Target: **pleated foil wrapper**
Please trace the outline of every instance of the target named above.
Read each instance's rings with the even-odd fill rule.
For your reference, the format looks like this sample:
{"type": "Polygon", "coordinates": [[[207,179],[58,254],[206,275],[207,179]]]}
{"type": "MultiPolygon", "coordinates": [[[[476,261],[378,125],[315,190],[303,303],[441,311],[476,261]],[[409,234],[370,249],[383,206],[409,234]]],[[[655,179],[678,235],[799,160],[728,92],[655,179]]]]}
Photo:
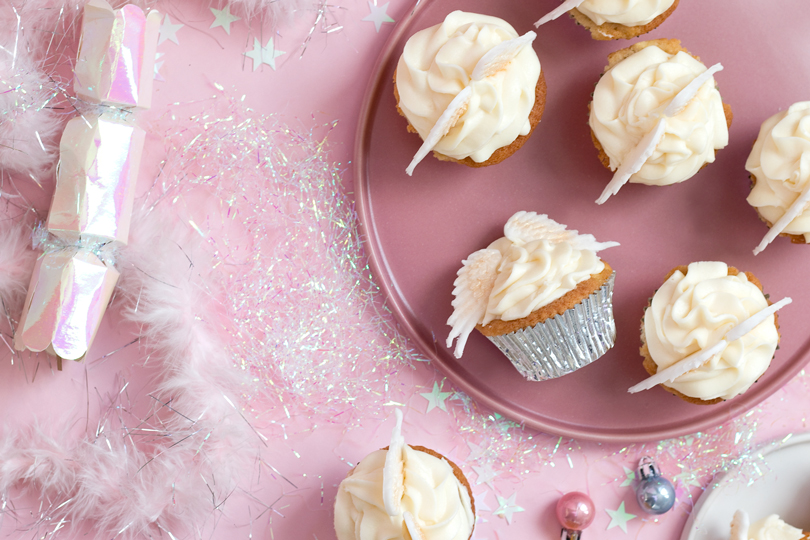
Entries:
{"type": "Polygon", "coordinates": [[[140,7],[129,4],[116,11],[104,0],[90,0],[85,6],[82,31],[75,69],[74,90],[80,98],[96,103],[105,103],[128,107],[150,108],[151,104],[152,85],[161,14],[151,10],[147,16],[140,7]]]}
{"type": "Polygon", "coordinates": [[[60,159],[55,190],[46,226],[49,231],[66,242],[78,244],[83,238],[94,237],[123,245],[128,241],[135,190],[146,132],[122,119],[86,115],[72,119],[67,124],[60,143],[60,159]]]}
{"type": "Polygon", "coordinates": [[[94,338],[111,297],[120,273],[106,264],[96,255],[90,251],[77,248],[70,248],[58,251],[44,253],[38,258],[29,287],[22,316],[15,333],[14,346],[18,350],[44,351],[67,360],[79,360],[85,356],[94,338]]]}
{"type": "Polygon", "coordinates": [[[528,380],[541,381],[560,377],[573,372],[591,363],[605,354],[614,344],[616,333],[612,302],[615,273],[613,273],[605,284],[583,301],[564,313],[530,327],[499,336],[487,336],[510,360],[517,370],[528,380]]]}

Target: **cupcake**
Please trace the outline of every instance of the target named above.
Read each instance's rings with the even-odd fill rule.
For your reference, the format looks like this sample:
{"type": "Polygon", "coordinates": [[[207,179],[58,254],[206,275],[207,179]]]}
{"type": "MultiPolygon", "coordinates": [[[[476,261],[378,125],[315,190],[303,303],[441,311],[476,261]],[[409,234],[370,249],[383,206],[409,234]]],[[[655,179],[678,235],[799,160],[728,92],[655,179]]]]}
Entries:
{"type": "Polygon", "coordinates": [[[475,521],[474,503],[470,484],[458,466],[440,454],[424,447],[406,445],[401,434],[402,412],[396,408],[396,423],[389,446],[368,455],[354,468],[340,484],[335,503],[335,528],[338,540],[465,540],[471,539],[475,521]]]}
{"type": "Polygon", "coordinates": [[[569,0],[534,24],[538,26],[556,18],[567,10],[575,20],[590,31],[593,39],[600,40],[630,39],[649,32],[657,27],[672,14],[678,5],[679,0],[569,0]]]}
{"type": "Polygon", "coordinates": [[[599,243],[590,235],[581,235],[543,215],[521,211],[513,215],[504,226],[505,236],[466,258],[454,284],[453,313],[447,322],[452,328],[447,340],[448,348],[457,337],[454,355],[461,358],[469,335],[474,328],[489,338],[510,360],[518,371],[527,379],[537,381],[560,377],[588,364],[605,354],[615,343],[615,326],[612,310],[614,270],[597,256],[598,251],[618,245],[614,242],[599,243]]]}
{"type": "Polygon", "coordinates": [[[810,533],[804,531],[788,524],[775,514],[770,515],[763,519],[750,525],[749,517],[746,512],[738,510],[735,514],[731,523],[730,532],[730,540],[806,540],[810,539],[810,533]]]}
{"type": "Polygon", "coordinates": [[[759,252],[778,235],[788,237],[795,243],[807,243],[810,238],[810,211],[805,207],[807,201],[800,198],[810,185],[810,101],[796,103],[766,120],[762,125],[745,166],[750,175],[753,185],[747,200],[756,210],[760,217],[772,230],[755,252],[759,252]],[[778,222],[779,227],[773,230],[778,222]]]}
{"type": "MultiPolygon", "coordinates": [[[[684,366],[695,360],[696,367],[670,380],[666,378],[663,388],[684,400],[696,404],[715,404],[744,393],[768,368],[779,343],[778,318],[774,311],[791,300],[786,299],[772,306],[762,290],[761,284],[752,273],[743,273],[721,262],[697,262],[676,268],[667,275],[663,284],[655,293],[644,313],[641,330],[643,366],[650,375],[684,366]],[[745,327],[749,331],[737,337],[745,327]]],[[[647,388],[638,386],[630,392],[647,388]]]]}
{"type": "Polygon", "coordinates": [[[546,87],[539,60],[531,45],[535,35],[531,32],[520,37],[511,25],[499,18],[454,10],[441,24],[419,31],[407,40],[393,79],[398,111],[408,120],[408,130],[419,134],[425,143],[408,169],[409,175],[420,158],[432,150],[437,159],[459,162],[474,168],[500,163],[523,145],[541,119],[545,103],[546,87]]]}
{"type": "Polygon", "coordinates": [[[714,161],[716,151],[728,145],[728,131],[732,118],[730,106],[723,104],[712,75],[723,68],[718,63],[709,70],[695,57],[682,48],[678,40],[656,40],[638,43],[609,55],[609,65],[596,86],[590,106],[589,126],[600,160],[609,170],[628,172],[627,181],[652,185],[667,185],[682,182],[692,177],[706,164],[714,161]]]}

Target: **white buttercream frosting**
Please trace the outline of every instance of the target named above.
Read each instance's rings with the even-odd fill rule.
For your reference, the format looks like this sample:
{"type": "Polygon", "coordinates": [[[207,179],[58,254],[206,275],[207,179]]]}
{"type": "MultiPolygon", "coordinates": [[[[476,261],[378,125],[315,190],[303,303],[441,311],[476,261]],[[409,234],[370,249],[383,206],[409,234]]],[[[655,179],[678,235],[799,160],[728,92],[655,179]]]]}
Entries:
{"type": "Polygon", "coordinates": [[[802,530],[789,525],[782,520],[779,516],[774,514],[767,517],[751,525],[748,531],[748,536],[749,540],[800,540],[804,536],[802,530]]]}
{"type": "Polygon", "coordinates": [[[575,249],[569,242],[557,242],[546,240],[535,240],[525,243],[519,240],[514,241],[504,236],[486,248],[498,250],[502,256],[493,288],[490,294],[485,316],[480,324],[485,325],[496,319],[507,321],[519,319],[527,316],[534,311],[553,302],[576,288],[579,283],[590,278],[592,274],[599,274],[604,268],[604,264],[594,251],[583,249],[575,249]]]}
{"type": "Polygon", "coordinates": [[[505,68],[481,80],[472,81],[471,76],[474,68],[483,55],[499,43],[519,37],[511,25],[498,18],[455,10],[447,16],[443,23],[418,32],[407,41],[396,70],[396,85],[399,96],[399,106],[409,122],[424,140],[455,96],[465,87],[472,86],[472,97],[466,110],[456,123],[434,148],[437,152],[456,159],[470,157],[477,162],[484,162],[499,148],[510,145],[519,135],[527,135],[531,130],[529,115],[535,103],[535,90],[541,70],[539,59],[531,46],[525,46],[505,68]]]}
{"type": "MultiPolygon", "coordinates": [[[[772,224],[776,222],[807,187],[810,180],[810,101],[795,103],[788,109],[772,116],[763,123],[756,141],[746,163],[746,168],[757,180],[747,200],[760,214],[772,224]]],[[[810,242],[810,210],[806,209],[790,222],[783,232],[796,235],[802,235],[810,242]]]]}
{"type": "Polygon", "coordinates": [[[584,0],[577,9],[598,25],[606,23],[615,23],[627,26],[635,26],[646,25],[669,9],[675,0],[584,0]]]}
{"type": "MultiPolygon", "coordinates": [[[[723,338],[729,329],[768,306],[768,301],[758,287],[749,281],[745,273],[728,276],[728,266],[721,262],[697,262],[689,265],[686,275],[678,270],[658,289],[644,315],[644,334],[650,355],[660,370],[668,367],[697,351],[711,347],[723,338]]],[[[666,385],[686,395],[706,401],[718,398],[729,399],[746,391],[767,369],[780,339],[773,314],[750,332],[731,343],[699,368],[679,377],[666,385]]]]}
{"type": "Polygon", "coordinates": [[[378,450],[365,457],[341,483],[338,490],[335,507],[335,527],[338,540],[408,540],[403,515],[406,511],[412,514],[425,540],[467,540],[472,532],[475,519],[468,490],[456,477],[450,464],[444,460],[406,445],[404,452],[404,495],[401,501],[403,514],[390,517],[386,511],[383,499],[383,471],[387,450],[378,450]]]}
{"type": "MultiPolygon", "coordinates": [[[[589,124],[610,160],[610,168],[615,171],[623,160],[645,135],[654,129],[670,101],[694,79],[707,69],[704,65],[686,52],[680,51],[673,56],[654,45],[650,45],[626,58],[607,71],[596,85],[590,113],[589,124]]],[[[721,99],[713,78],[701,86],[694,98],[677,115],[665,118],[665,133],[652,155],[637,173],[630,177],[630,182],[654,185],[666,185],[681,182],[693,176],[705,163],[715,161],[715,151],[728,145],[728,129],[721,99]]]]}

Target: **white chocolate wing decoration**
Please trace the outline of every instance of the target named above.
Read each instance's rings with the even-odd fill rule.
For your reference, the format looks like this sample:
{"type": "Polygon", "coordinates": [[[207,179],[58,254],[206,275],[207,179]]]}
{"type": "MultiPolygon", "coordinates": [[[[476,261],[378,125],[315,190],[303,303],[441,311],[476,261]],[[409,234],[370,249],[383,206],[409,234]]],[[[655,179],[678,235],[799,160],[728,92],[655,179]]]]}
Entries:
{"type": "Polygon", "coordinates": [[[733,517],[730,528],[730,536],[729,540],[749,540],[748,532],[750,524],[748,513],[737,509],[733,517]]]}
{"type": "Polygon", "coordinates": [[[483,249],[473,253],[465,260],[454,283],[453,293],[454,297],[452,304],[454,311],[446,323],[452,327],[446,343],[447,347],[451,347],[454,339],[458,338],[454,352],[456,358],[461,358],[468,337],[485,315],[489,297],[497,275],[497,269],[501,259],[501,253],[494,249],[483,249]]]}
{"type": "Polygon", "coordinates": [[[407,529],[410,535],[412,540],[427,540],[425,536],[419,527],[413,515],[410,512],[406,511],[403,514],[403,518],[407,529]]]}
{"type": "Polygon", "coordinates": [[[506,68],[509,64],[524,48],[532,43],[536,38],[536,32],[530,31],[522,36],[509,40],[500,43],[491,49],[480,58],[472,72],[471,77],[472,80],[480,80],[493,75],[506,68]]]}
{"type": "Polygon", "coordinates": [[[692,100],[703,85],[707,82],[712,79],[714,74],[724,69],[721,63],[717,63],[709,68],[694,79],[677,94],[670,102],[664,112],[665,117],[673,117],[679,114],[692,100]]]}
{"type": "Polygon", "coordinates": [[[396,424],[393,430],[383,469],[383,502],[387,513],[391,516],[399,516],[402,512],[401,501],[404,495],[404,454],[405,440],[401,433],[403,416],[400,409],[395,409],[396,424]]]}
{"type": "Polygon", "coordinates": [[[551,219],[547,215],[534,212],[519,211],[508,220],[504,228],[504,235],[515,244],[524,244],[537,240],[547,240],[554,243],[568,242],[576,249],[597,252],[620,244],[616,242],[598,242],[593,235],[587,234],[581,235],[575,230],[569,230],[563,225],[551,219]]]}
{"type": "Polygon", "coordinates": [[[760,243],[753,251],[753,255],[757,255],[765,249],[793,220],[803,212],[810,202],[810,184],[808,184],[801,193],[787,209],[783,215],[773,224],[760,243]]]}
{"type": "Polygon", "coordinates": [[[515,244],[524,244],[537,240],[547,240],[555,243],[569,241],[576,235],[576,231],[567,231],[566,226],[551,219],[546,215],[533,212],[519,211],[509,218],[504,227],[504,235],[515,244]]]}
{"type": "Polygon", "coordinates": [[[657,146],[663,137],[666,125],[666,120],[662,117],[657,123],[654,129],[647,133],[640,141],[625,157],[611,180],[595,203],[602,205],[612,195],[617,194],[620,189],[630,178],[634,174],[639,172],[648,159],[652,156],[657,146]]]}
{"type": "Polygon", "coordinates": [[[466,111],[472,97],[472,86],[467,86],[460,92],[455,97],[450,103],[447,108],[438,119],[431,130],[409,165],[406,169],[406,173],[411,177],[415,168],[453,127],[457,123],[459,119],[466,111]]]}
{"type": "Polygon", "coordinates": [[[565,0],[562,4],[534,23],[535,27],[538,27],[559,17],[570,10],[578,7],[585,0],[565,0]]]}

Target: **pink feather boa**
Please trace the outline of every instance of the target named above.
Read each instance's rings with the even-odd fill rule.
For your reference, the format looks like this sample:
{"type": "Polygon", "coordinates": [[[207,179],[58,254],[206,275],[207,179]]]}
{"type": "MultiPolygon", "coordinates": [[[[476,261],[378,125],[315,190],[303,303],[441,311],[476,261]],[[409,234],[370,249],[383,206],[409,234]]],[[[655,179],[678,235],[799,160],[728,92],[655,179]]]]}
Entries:
{"type": "MultiPolygon", "coordinates": [[[[174,222],[159,206],[150,213],[142,212],[134,220],[132,240],[119,262],[122,273],[116,302],[125,319],[139,326],[143,351],[161,360],[161,374],[152,395],[159,400],[150,424],[164,434],[157,443],[147,442],[128,432],[126,426],[108,425],[98,433],[114,432],[121,436],[74,439],[67,434],[53,435],[38,427],[4,431],[0,447],[0,493],[7,495],[13,487],[22,485],[39,492],[41,498],[54,502],[50,519],[73,522],[92,521],[100,532],[130,536],[164,530],[174,533],[198,532],[216,505],[226,500],[258,455],[258,437],[237,409],[244,382],[235,368],[223,340],[209,316],[215,312],[213,297],[199,292],[216,290],[218,278],[199,236],[174,222]]],[[[0,220],[0,270],[15,269],[0,280],[0,295],[18,307],[29,278],[35,254],[30,248],[30,227],[0,220]]]]}

